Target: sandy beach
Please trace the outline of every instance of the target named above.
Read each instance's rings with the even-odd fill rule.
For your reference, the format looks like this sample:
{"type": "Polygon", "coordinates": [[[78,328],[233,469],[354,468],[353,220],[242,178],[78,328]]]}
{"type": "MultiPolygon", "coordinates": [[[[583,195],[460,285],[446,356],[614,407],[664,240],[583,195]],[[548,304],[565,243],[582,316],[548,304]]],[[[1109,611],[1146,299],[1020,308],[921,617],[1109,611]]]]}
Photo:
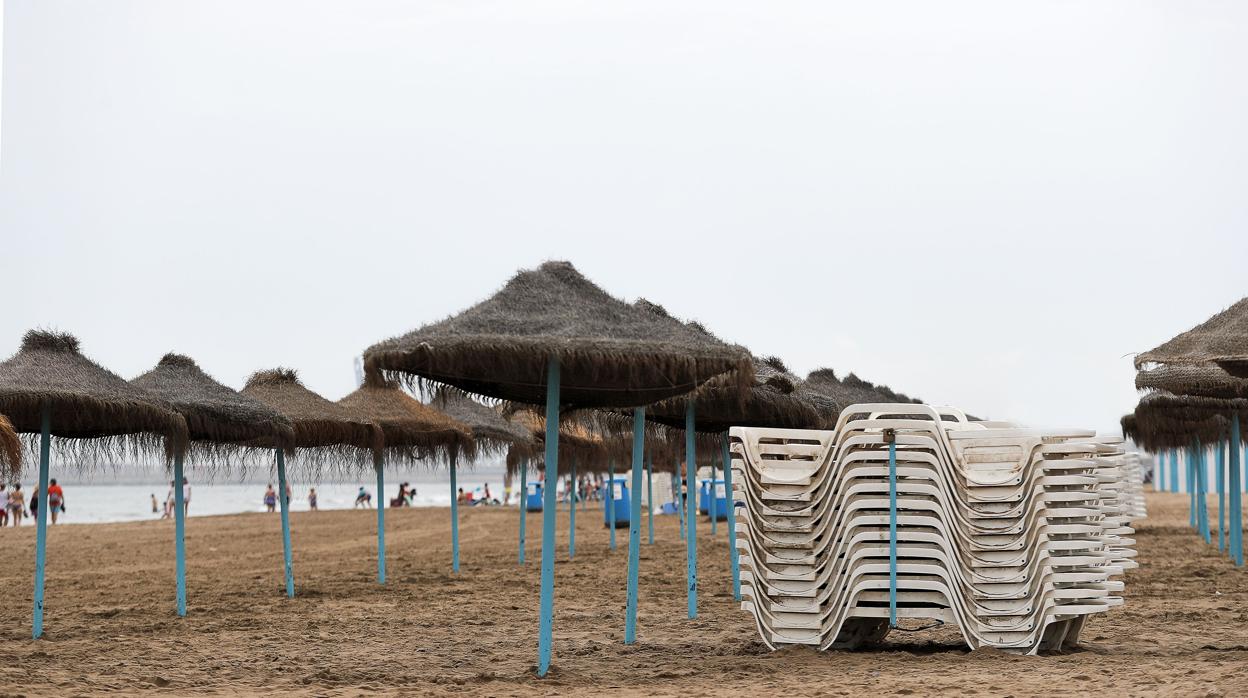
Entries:
{"type": "Polygon", "coordinates": [[[567,512],[560,512],[554,668],[545,681],[532,677],[536,651],[540,514],[529,517],[528,565],[516,565],[516,510],[465,510],[461,518],[462,572],[451,575],[448,509],[391,510],[387,516],[388,585],[375,583],[375,511],[300,512],[292,517],[298,598],[282,597],[280,523],[276,515],[250,514],[191,519],[187,532],[189,616],[175,616],[172,524],[160,521],[52,528],[50,535],[45,640],[30,640],[34,526],[0,531],[0,619],[0,694],[33,696],[101,693],[224,694],[270,693],[323,695],[451,693],[514,694],[624,693],[658,695],[1044,695],[1241,695],[1248,685],[1248,576],[1187,529],[1186,494],[1149,494],[1150,517],[1138,525],[1139,568],[1127,577],[1126,606],[1090,622],[1082,651],[1059,656],[1022,657],[994,650],[967,652],[954,628],[891,634],[880,649],[848,653],[791,649],[771,654],[732,599],[725,526],[713,540],[704,519],[699,528],[699,618],[685,618],[684,549],[674,516],[656,517],[656,544],[643,545],[639,643],[623,645],[627,530],[618,532],[618,549],[609,552],[599,509],[578,513],[577,556],[567,560],[567,512]]]}

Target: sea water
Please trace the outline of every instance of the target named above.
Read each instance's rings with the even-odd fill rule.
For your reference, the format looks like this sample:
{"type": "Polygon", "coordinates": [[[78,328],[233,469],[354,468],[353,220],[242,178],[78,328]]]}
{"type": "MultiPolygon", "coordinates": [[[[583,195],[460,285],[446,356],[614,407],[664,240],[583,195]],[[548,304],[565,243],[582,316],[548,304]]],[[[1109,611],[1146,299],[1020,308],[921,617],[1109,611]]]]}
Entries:
{"type": "MultiPolygon", "coordinates": [[[[58,523],[76,524],[134,521],[160,518],[164,501],[171,493],[169,480],[159,481],[112,483],[105,481],[78,482],[61,480],[65,495],[65,512],[58,517],[58,523]],[[152,513],[152,495],[157,499],[157,511],[152,513]]],[[[360,487],[372,495],[372,506],[398,496],[399,483],[406,482],[417,491],[412,506],[448,507],[452,498],[449,478],[445,472],[387,473],[383,497],[377,497],[375,476],[370,470],[351,478],[344,476],[315,480],[291,476],[291,511],[306,511],[310,509],[308,495],[311,488],[317,489],[319,509],[348,509],[353,507],[360,487]]],[[[268,480],[230,481],[226,478],[197,480],[193,473],[187,473],[192,495],[188,516],[204,516],[266,511],[263,500],[268,480]]],[[[480,499],[487,484],[492,498],[504,500],[503,468],[478,468],[457,472],[457,486],[480,499]]],[[[28,500],[37,483],[28,473],[21,484],[28,500]]],[[[519,494],[517,480],[511,503],[516,504],[519,494]]],[[[29,525],[34,521],[28,517],[23,523],[29,525]]]]}

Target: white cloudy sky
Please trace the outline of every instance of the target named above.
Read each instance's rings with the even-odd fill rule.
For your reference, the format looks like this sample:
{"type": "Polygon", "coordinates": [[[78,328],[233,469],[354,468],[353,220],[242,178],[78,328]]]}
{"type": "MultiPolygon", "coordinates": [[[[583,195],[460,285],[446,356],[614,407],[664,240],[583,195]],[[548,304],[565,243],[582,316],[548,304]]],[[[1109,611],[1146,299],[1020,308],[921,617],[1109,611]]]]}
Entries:
{"type": "Polygon", "coordinates": [[[78,334],[88,354],[127,378],[146,370],[167,350],[187,352],[221,380],[237,386],[255,369],[281,364],[298,367],[311,387],[334,399],[353,387],[352,357],[371,343],[459,310],[494,291],[515,269],[565,257],[616,296],[650,298],[759,353],[778,354],[801,373],[823,364],[990,417],[1110,429],[1134,403],[1130,354],[1149,348],[1248,294],[1248,5],[1237,2],[631,2],[431,0],[424,2],[76,2],[9,0],[4,6],[2,130],[0,134],[0,355],[13,352],[26,328],[49,325],[78,334]]]}

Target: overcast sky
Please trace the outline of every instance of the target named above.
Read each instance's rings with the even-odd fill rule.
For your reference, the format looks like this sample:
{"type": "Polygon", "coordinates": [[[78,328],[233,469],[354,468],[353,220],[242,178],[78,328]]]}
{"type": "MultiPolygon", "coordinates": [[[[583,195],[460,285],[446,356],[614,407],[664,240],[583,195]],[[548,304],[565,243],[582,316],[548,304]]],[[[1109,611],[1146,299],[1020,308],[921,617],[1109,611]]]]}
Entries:
{"type": "Polygon", "coordinates": [[[10,0],[4,4],[0,168],[0,355],[12,354],[29,327],[55,327],[78,335],[87,354],[128,379],[150,368],[167,350],[188,353],[217,378],[238,388],[253,370],[281,364],[297,368],[311,388],[334,400],[354,388],[353,358],[372,343],[458,311],[495,291],[516,269],[564,258],[618,297],[647,297],[760,354],[777,354],[800,374],[824,365],[981,415],[1039,425],[1111,428],[1135,403],[1131,358],[1248,294],[1248,4],[1240,2],[959,3],[442,1],[414,2],[66,2],[10,0]]]}

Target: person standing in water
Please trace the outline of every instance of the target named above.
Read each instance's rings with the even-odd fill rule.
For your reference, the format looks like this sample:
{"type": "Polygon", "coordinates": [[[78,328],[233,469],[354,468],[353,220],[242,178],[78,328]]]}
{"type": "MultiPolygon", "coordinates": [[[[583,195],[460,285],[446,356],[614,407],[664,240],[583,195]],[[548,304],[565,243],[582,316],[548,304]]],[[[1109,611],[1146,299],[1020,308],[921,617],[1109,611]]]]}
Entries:
{"type": "Polygon", "coordinates": [[[189,505],[191,501],[191,488],[186,477],[182,479],[184,514],[189,514],[189,505]]]}
{"type": "Polygon", "coordinates": [[[266,486],[266,490],[263,499],[264,504],[268,513],[272,513],[275,511],[277,503],[277,495],[271,483],[266,486]]]}
{"type": "Polygon", "coordinates": [[[318,496],[315,488],[310,488],[308,496],[308,501],[310,510],[314,511],[318,510],[318,496]]]}

